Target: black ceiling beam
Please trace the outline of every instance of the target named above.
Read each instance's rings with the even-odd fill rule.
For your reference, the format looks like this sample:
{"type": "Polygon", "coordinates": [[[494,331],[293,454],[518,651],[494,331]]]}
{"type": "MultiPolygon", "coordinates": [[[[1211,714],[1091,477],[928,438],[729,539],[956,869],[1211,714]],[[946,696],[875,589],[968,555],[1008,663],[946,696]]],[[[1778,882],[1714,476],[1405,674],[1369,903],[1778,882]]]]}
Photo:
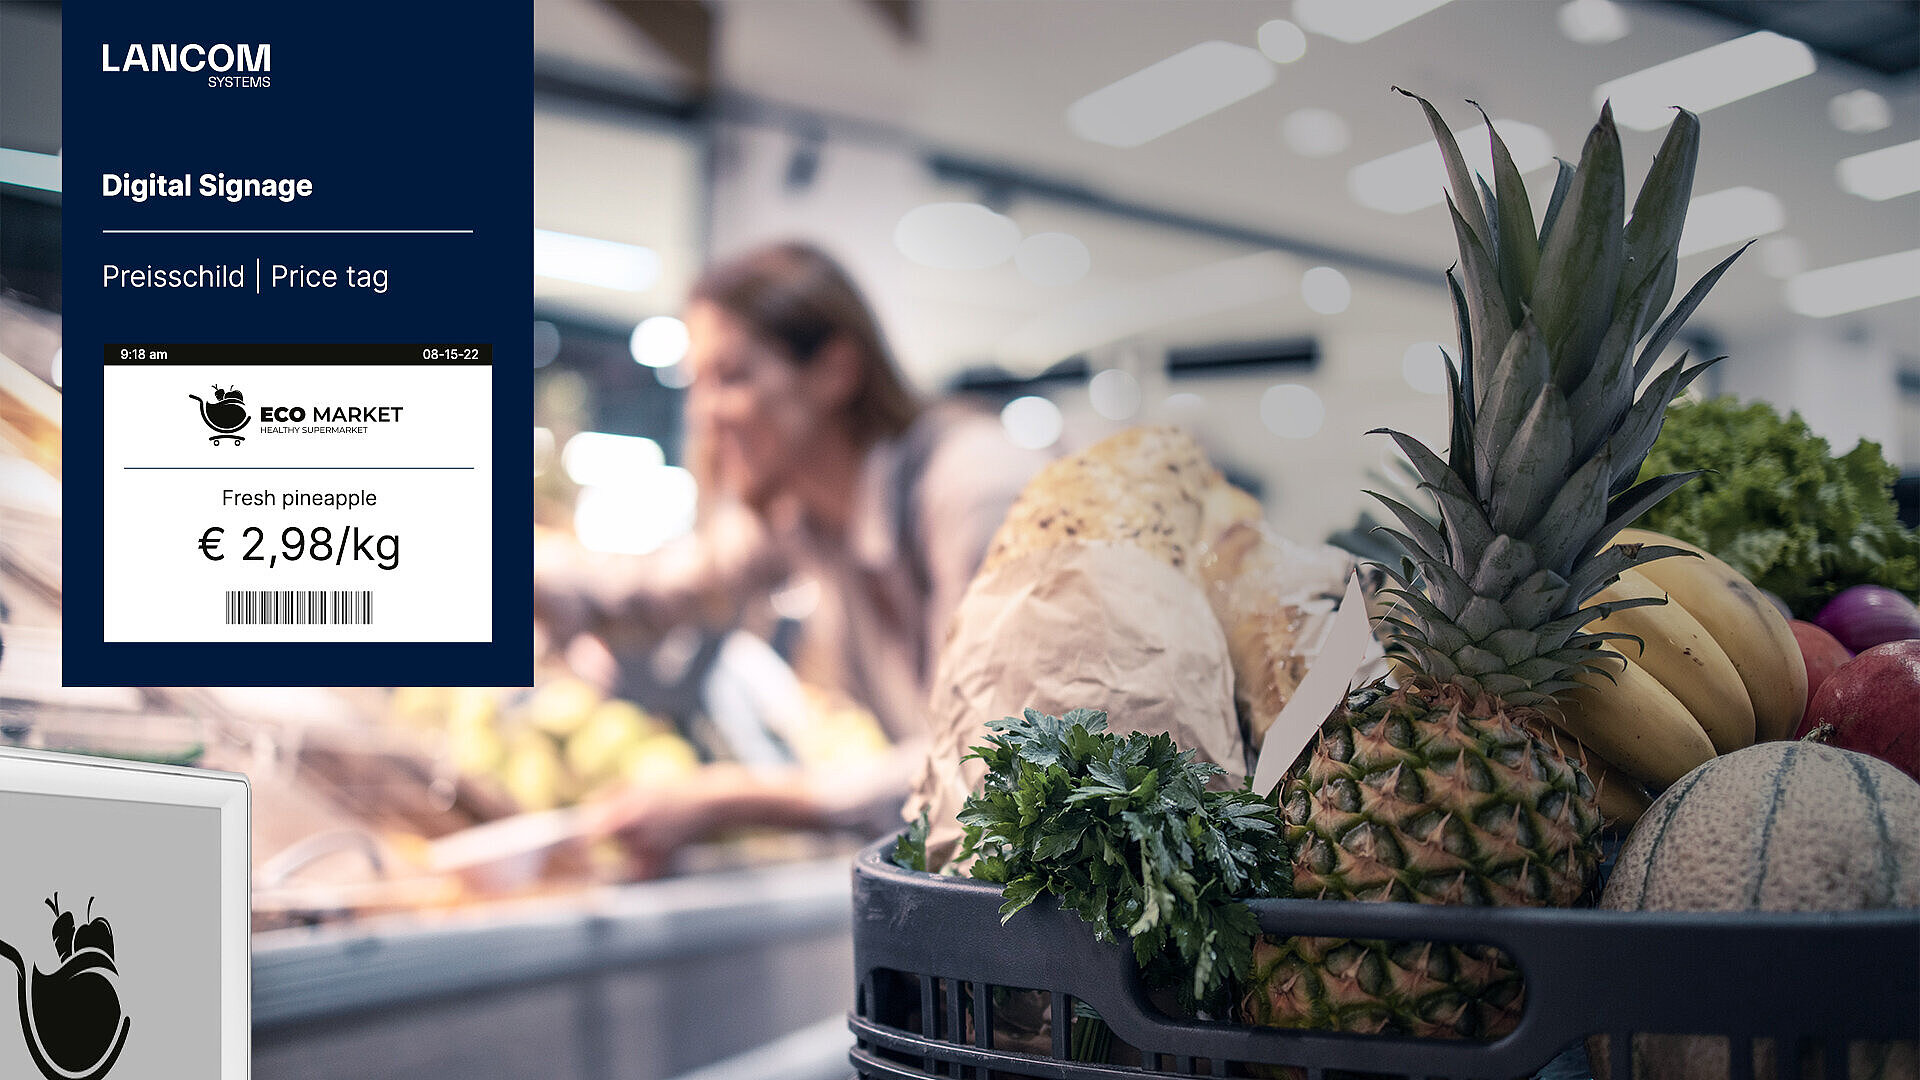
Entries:
{"type": "Polygon", "coordinates": [[[581,70],[543,58],[536,62],[533,77],[534,96],[601,110],[635,119],[692,127],[705,120],[711,111],[708,99],[671,91],[636,80],[612,81],[603,74],[581,70]]]}
{"type": "Polygon", "coordinates": [[[1170,374],[1186,375],[1254,370],[1279,370],[1308,371],[1317,367],[1321,354],[1317,337],[1306,336],[1266,340],[1218,343],[1168,349],[1165,367],[1170,374]]]}
{"type": "Polygon", "coordinates": [[[1769,30],[1800,40],[1817,52],[1891,77],[1907,76],[1920,67],[1920,4],[1910,0],[1641,0],[1702,13],[1748,28],[1769,30]]]}

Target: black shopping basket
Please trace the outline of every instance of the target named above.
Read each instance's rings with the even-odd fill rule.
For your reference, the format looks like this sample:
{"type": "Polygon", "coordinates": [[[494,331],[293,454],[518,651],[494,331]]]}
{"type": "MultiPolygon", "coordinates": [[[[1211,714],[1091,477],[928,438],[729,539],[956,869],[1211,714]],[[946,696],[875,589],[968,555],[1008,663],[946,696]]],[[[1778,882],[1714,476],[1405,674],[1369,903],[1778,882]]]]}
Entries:
{"type": "MultiPolygon", "coordinates": [[[[1482,1078],[1533,1076],[1553,1062],[1557,1073],[1588,1066],[1578,1049],[1589,1034],[1607,1036],[1616,1048],[1651,1033],[1723,1038],[1730,1080],[1756,1076],[1755,1062],[1777,1061],[1780,1080],[1800,1077],[1807,1060],[1824,1080],[1847,1076],[1851,1041],[1920,1040],[1920,909],[1825,913],[1628,913],[1589,909],[1474,908],[1286,899],[1251,903],[1266,934],[1490,944],[1513,959],[1525,980],[1524,1013],[1514,1031],[1490,1041],[1371,1036],[1262,1028],[1172,1016],[1150,1002],[1128,948],[1094,941],[1091,927],[1044,897],[1001,925],[999,888],[990,884],[905,870],[890,863],[891,839],[861,851],[854,864],[853,933],[857,987],[851,1062],[862,1078],[1089,1078],[1275,1075],[1281,1065],[1307,1080],[1343,1076],[1482,1078]],[[1124,1046],[1120,1065],[1073,1060],[1072,1048],[1090,1007],[1124,1046]],[[1050,1019],[1018,1047],[996,1046],[996,1013],[1017,1000],[1050,1019]]],[[[1629,1080],[1627,1054],[1611,1054],[1609,1080],[1629,1080]]]]}

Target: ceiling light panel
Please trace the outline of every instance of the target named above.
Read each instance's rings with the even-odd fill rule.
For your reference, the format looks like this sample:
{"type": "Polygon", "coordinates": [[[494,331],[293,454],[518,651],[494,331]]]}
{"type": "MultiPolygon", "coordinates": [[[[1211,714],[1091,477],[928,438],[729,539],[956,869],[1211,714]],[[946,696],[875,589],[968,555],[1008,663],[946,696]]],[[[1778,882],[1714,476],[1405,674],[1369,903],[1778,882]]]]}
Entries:
{"type": "Polygon", "coordinates": [[[8,148],[0,148],[0,182],[55,192],[60,192],[62,185],[61,160],[58,156],[8,148]]]}
{"type": "Polygon", "coordinates": [[[913,261],[929,267],[958,270],[985,269],[1000,265],[1013,256],[1021,240],[1020,230],[1012,220],[980,204],[949,202],[922,205],[904,214],[894,229],[894,242],[899,251],[913,261]]]}
{"type": "Polygon", "coordinates": [[[1782,202],[1771,193],[1750,187],[1740,186],[1693,198],[1690,203],[1677,253],[1683,257],[1723,246],[1742,242],[1779,231],[1786,224],[1782,202]]]}
{"type": "Polygon", "coordinates": [[[645,471],[665,465],[663,450],[656,441],[649,438],[583,430],[569,438],[561,452],[561,461],[568,478],[578,485],[619,486],[645,471]]]}
{"type": "Polygon", "coordinates": [[[1843,159],[1837,164],[1836,175],[1840,187],[1850,193],[1873,201],[1883,201],[1920,190],[1920,139],[1843,159]]]}
{"type": "Polygon", "coordinates": [[[534,229],[534,269],[536,275],[627,292],[641,292],[651,287],[660,278],[661,266],[659,257],[651,248],[542,229],[534,229]]]}
{"type": "Polygon", "coordinates": [[[1920,248],[1802,273],[1789,280],[1787,287],[1787,305],[1796,313],[1817,317],[1836,315],[1920,296],[1920,248]]]}
{"type": "Polygon", "coordinates": [[[1367,41],[1446,4],[1449,0],[1294,0],[1293,21],[1308,31],[1349,43],[1358,43],[1367,41]]]}
{"type": "Polygon", "coordinates": [[[1663,129],[1670,123],[1675,105],[1699,114],[1812,74],[1816,67],[1812,51],[1802,42],[1769,31],[1759,31],[1604,83],[1592,94],[1595,109],[1610,99],[1617,122],[1639,132],[1663,129]]]}
{"type": "Polygon", "coordinates": [[[1258,50],[1221,41],[1208,41],[1194,46],[1078,99],[1067,111],[1068,126],[1083,139],[1118,148],[1137,147],[1243,99],[1269,86],[1274,80],[1273,64],[1258,50]]]}

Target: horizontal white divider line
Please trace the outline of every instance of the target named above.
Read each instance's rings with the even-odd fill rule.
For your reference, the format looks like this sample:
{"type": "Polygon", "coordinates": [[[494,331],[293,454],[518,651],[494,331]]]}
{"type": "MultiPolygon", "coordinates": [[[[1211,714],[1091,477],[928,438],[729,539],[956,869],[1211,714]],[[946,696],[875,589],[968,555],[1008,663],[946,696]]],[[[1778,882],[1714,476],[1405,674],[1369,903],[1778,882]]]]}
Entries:
{"type": "Polygon", "coordinates": [[[102,229],[102,235],[274,235],[297,234],[363,235],[470,235],[475,231],[471,229],[102,229]]]}
{"type": "Polygon", "coordinates": [[[158,465],[154,466],[122,466],[125,471],[234,470],[306,470],[339,471],[389,470],[402,471],[473,471],[477,466],[442,465],[411,466],[407,465],[391,466],[370,465],[356,466],[263,465],[158,465]]]}

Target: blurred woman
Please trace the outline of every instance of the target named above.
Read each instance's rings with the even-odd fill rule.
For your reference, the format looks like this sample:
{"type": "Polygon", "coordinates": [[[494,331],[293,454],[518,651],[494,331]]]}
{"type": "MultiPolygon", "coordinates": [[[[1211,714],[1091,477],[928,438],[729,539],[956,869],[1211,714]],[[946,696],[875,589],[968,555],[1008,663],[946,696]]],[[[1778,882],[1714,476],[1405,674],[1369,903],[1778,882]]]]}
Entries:
{"type": "Polygon", "coordinates": [[[894,823],[917,754],[933,662],[949,619],[1010,503],[1045,457],[1010,444],[996,416],[953,405],[925,406],[906,387],[869,306],[844,270],[810,244],[785,243],[758,250],[708,270],[691,291],[683,317],[688,330],[687,457],[703,498],[702,525],[691,537],[653,556],[576,559],[536,571],[535,612],[561,638],[583,629],[617,636],[622,625],[729,624],[745,600],[796,579],[817,582],[821,598],[805,625],[809,651],[838,689],[873,711],[895,744],[894,754],[861,775],[756,772],[715,765],[670,790],[630,790],[602,807],[602,827],[625,840],[641,874],[656,873],[682,844],[718,828],[750,824],[820,827],[894,823]]]}

